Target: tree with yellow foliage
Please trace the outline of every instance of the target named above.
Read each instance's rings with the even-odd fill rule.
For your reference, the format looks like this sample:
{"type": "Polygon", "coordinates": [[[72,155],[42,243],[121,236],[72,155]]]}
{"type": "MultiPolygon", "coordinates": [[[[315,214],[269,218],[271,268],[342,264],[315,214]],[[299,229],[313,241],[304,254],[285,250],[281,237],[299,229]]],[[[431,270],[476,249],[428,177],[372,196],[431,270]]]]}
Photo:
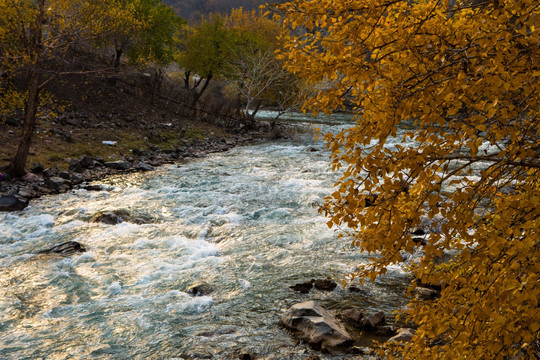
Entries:
{"type": "Polygon", "coordinates": [[[45,97],[40,95],[47,84],[55,80],[62,75],[96,72],[103,72],[103,69],[84,71],[64,71],[61,66],[74,53],[68,54],[70,50],[80,50],[96,43],[114,43],[116,52],[115,66],[119,65],[122,52],[127,49],[132,61],[150,61],[161,64],[172,59],[173,33],[183,21],[175,15],[174,11],[157,0],[124,0],[106,1],[66,0],[0,0],[0,114],[9,112],[13,113],[15,109],[21,109],[23,119],[18,149],[7,170],[8,174],[14,177],[22,177],[25,173],[25,164],[40,116],[40,105],[45,97]],[[19,78],[20,86],[14,86],[13,80],[19,78]]]}
{"type": "Polygon", "coordinates": [[[71,44],[75,44],[85,34],[86,28],[84,24],[92,19],[92,14],[88,10],[87,2],[76,0],[58,0],[54,1],[38,0],[0,0],[0,58],[0,64],[2,68],[2,78],[0,84],[0,90],[5,98],[0,104],[3,107],[24,107],[23,116],[23,123],[18,150],[12,160],[8,169],[8,173],[16,178],[25,174],[24,168],[32,139],[35,134],[39,112],[40,94],[45,85],[57,77],[59,72],[46,67],[45,63],[55,55],[65,53],[71,44]],[[22,90],[10,85],[10,79],[22,74],[26,78],[26,84],[22,90]]]}
{"type": "Polygon", "coordinates": [[[342,108],[346,100],[355,105],[356,125],[339,133],[323,135],[331,152],[331,166],[342,173],[335,192],[327,198],[325,207],[330,227],[343,227],[342,236],[349,236],[353,245],[372,255],[371,261],[350,277],[374,279],[386,273],[389,265],[402,263],[404,254],[421,253],[419,260],[406,266],[413,278],[409,292],[421,284],[432,284],[442,287],[440,297],[433,300],[411,299],[407,318],[418,327],[414,337],[407,345],[385,344],[381,350],[387,358],[416,359],[480,359],[533,358],[537,355],[540,329],[540,243],[539,228],[540,202],[540,133],[539,126],[540,68],[539,3],[535,0],[483,0],[421,1],[399,0],[295,0],[277,7],[287,30],[294,29],[299,36],[284,36],[285,46],[280,55],[286,62],[287,69],[314,84],[329,84],[305,104],[307,110],[328,112],[342,108]],[[427,223],[432,230],[423,246],[413,239],[412,231],[427,223]],[[392,146],[399,128],[401,145],[392,146]]]}

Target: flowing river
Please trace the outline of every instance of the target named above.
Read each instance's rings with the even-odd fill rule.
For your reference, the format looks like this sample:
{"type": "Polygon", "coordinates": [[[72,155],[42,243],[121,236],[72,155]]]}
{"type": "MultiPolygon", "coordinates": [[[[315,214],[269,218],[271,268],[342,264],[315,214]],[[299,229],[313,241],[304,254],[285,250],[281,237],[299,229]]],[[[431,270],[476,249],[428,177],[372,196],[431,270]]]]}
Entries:
{"type": "MultiPolygon", "coordinates": [[[[296,343],[295,339],[278,325],[279,316],[294,303],[315,299],[329,309],[358,306],[370,311],[383,310],[387,315],[404,304],[403,294],[406,275],[397,266],[374,284],[364,284],[358,293],[339,287],[331,293],[313,290],[308,294],[295,293],[288,286],[311,279],[332,276],[340,279],[367,258],[326,226],[326,220],[317,207],[331,191],[337,175],[330,170],[328,154],[323,145],[309,132],[294,139],[262,142],[177,165],[164,166],[151,173],[118,176],[102,181],[105,190],[94,192],[79,190],[35,200],[22,212],[0,214],[0,359],[169,359],[192,358],[232,359],[240,351],[250,352],[258,359],[303,359],[314,352],[305,345],[296,343]],[[135,217],[147,219],[145,224],[125,223],[109,225],[89,221],[100,211],[126,210],[135,217]],[[68,257],[36,255],[38,251],[69,240],[81,242],[89,251],[68,257]],[[188,287],[201,282],[210,284],[215,291],[206,296],[191,296],[185,292],[188,287]]],[[[335,116],[317,124],[325,131],[335,131],[349,123],[347,116],[335,116]]],[[[344,356],[319,354],[324,359],[340,359],[344,356]]],[[[300,116],[293,121],[307,121],[300,116]]]]}

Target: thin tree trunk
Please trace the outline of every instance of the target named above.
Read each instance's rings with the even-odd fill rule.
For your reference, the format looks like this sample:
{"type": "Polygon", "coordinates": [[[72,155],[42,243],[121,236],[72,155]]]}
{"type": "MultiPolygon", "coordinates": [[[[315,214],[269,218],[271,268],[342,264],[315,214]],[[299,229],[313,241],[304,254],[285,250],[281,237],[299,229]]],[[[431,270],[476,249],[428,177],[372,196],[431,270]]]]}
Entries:
{"type": "Polygon", "coordinates": [[[9,167],[8,172],[12,177],[22,177],[25,173],[25,166],[29,152],[31,143],[36,130],[36,116],[39,103],[39,71],[34,65],[30,74],[28,94],[27,103],[25,107],[25,113],[21,137],[20,137],[18,150],[15,156],[12,160],[9,167]]]}
{"type": "Polygon", "coordinates": [[[192,107],[196,107],[196,105],[198,101],[201,97],[207,88],[213,76],[213,74],[209,74],[206,78],[204,83],[203,86],[200,91],[198,91],[195,89],[194,88],[193,96],[192,107]]]}
{"type": "Polygon", "coordinates": [[[121,57],[123,53],[123,47],[120,46],[115,48],[115,53],[114,65],[113,65],[116,70],[120,65],[121,61],[121,57]]]}

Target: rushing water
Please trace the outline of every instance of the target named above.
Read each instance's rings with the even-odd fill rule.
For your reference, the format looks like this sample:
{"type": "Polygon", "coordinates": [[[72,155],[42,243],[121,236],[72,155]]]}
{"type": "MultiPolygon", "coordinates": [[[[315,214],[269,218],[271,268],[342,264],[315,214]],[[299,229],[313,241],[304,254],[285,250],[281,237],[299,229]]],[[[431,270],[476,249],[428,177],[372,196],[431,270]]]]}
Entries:
{"type": "MultiPolygon", "coordinates": [[[[371,311],[381,309],[389,315],[393,309],[401,307],[405,274],[398,267],[374,284],[366,284],[358,294],[339,288],[330,293],[314,290],[309,295],[293,292],[288,285],[331,275],[339,278],[367,259],[326,226],[326,219],[318,213],[317,206],[332,189],[336,176],[328,167],[328,155],[322,143],[316,143],[310,133],[297,139],[266,142],[243,147],[183,164],[162,167],[155,172],[115,177],[102,181],[106,190],[97,192],[82,190],[35,200],[22,212],[0,214],[0,359],[154,359],[199,358],[230,359],[241,349],[265,359],[302,359],[312,351],[303,344],[295,345],[295,340],[278,325],[279,315],[294,303],[315,298],[328,308],[359,306],[371,311]],[[99,212],[120,209],[150,220],[147,224],[122,223],[115,226],[89,221],[99,212]],[[35,255],[38,251],[69,240],[79,241],[89,249],[86,253],[69,257],[35,255]],[[193,297],[184,292],[189,286],[201,282],[211,284],[216,290],[207,296],[193,297]]],[[[337,117],[317,125],[331,131],[347,125],[347,118],[337,117]]],[[[320,355],[328,359],[337,359],[341,356],[320,355]]]]}

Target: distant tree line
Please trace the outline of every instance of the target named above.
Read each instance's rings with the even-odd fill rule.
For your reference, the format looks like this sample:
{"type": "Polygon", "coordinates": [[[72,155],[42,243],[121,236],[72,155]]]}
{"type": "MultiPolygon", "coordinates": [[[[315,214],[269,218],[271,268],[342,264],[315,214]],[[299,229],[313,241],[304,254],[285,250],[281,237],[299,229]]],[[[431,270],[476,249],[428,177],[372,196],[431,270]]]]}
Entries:
{"type": "MultiPolygon", "coordinates": [[[[252,10],[257,10],[262,5],[268,2],[267,0],[163,0],[164,3],[173,7],[182,18],[186,19],[191,23],[200,21],[201,18],[211,13],[228,14],[233,9],[238,8],[242,8],[247,11],[252,10]]],[[[286,0],[279,0],[271,2],[275,3],[284,3],[286,0]]]]}

